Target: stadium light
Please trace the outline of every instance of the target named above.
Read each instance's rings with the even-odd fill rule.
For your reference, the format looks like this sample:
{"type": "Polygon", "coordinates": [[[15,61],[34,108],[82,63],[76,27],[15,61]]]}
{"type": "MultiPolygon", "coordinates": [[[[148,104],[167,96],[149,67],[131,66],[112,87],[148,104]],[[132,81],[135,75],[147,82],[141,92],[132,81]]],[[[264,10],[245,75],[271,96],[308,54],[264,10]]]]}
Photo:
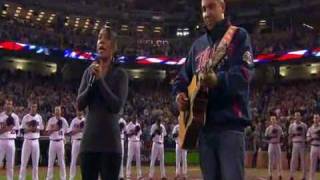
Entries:
{"type": "Polygon", "coordinates": [[[280,75],[284,77],[287,75],[287,70],[288,68],[283,66],[281,67],[280,68],[280,75]]]}
{"type": "Polygon", "coordinates": [[[123,31],[127,31],[128,29],[128,25],[121,25],[121,30],[123,31]]]}
{"type": "Polygon", "coordinates": [[[23,70],[24,68],[24,67],[23,63],[17,63],[16,68],[18,70],[23,70]]]}
{"type": "Polygon", "coordinates": [[[264,19],[261,19],[259,22],[260,27],[261,26],[265,26],[267,23],[268,22],[264,19]]]}
{"type": "Polygon", "coordinates": [[[311,68],[310,73],[313,74],[317,74],[317,72],[318,72],[316,68],[311,68]]]}

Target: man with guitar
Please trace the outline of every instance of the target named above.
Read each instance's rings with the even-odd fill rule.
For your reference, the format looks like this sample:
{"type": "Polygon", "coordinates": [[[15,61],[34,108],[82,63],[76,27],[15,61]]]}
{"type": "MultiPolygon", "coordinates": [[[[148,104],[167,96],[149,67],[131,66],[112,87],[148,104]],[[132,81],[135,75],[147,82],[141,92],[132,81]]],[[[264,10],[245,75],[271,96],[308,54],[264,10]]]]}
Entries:
{"type": "MultiPolygon", "coordinates": [[[[179,135],[180,145],[184,148],[189,149],[193,148],[188,141],[199,134],[200,167],[205,180],[216,180],[220,179],[227,180],[244,180],[244,128],[251,123],[250,119],[248,103],[249,99],[249,86],[252,74],[253,57],[250,39],[246,30],[242,28],[231,26],[229,21],[224,18],[225,8],[224,0],[201,0],[202,14],[206,28],[206,33],[196,40],[193,44],[190,50],[185,63],[177,77],[174,84],[174,92],[177,94],[176,99],[180,113],[180,124],[194,120],[198,123],[200,118],[203,123],[187,129],[185,133],[182,133],[183,128],[180,127],[179,135]],[[180,136],[192,134],[191,139],[180,137],[180,136]],[[198,96],[194,96],[193,92],[197,92],[201,94],[198,101],[198,96]],[[200,132],[187,132],[198,128],[200,132]]],[[[194,123],[188,123],[186,127],[190,127],[189,125],[194,123]]]]}

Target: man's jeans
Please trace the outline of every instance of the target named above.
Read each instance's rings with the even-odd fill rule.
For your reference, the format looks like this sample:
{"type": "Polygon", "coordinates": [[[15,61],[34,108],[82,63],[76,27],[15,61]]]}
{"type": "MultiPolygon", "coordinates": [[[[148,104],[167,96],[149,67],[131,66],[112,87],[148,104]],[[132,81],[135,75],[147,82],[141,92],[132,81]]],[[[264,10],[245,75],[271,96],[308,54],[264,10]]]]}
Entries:
{"type": "Polygon", "coordinates": [[[200,160],[200,164],[203,177],[204,180],[244,180],[244,133],[239,131],[227,130],[221,131],[212,132],[204,134],[203,132],[200,133],[199,142],[200,160]]]}

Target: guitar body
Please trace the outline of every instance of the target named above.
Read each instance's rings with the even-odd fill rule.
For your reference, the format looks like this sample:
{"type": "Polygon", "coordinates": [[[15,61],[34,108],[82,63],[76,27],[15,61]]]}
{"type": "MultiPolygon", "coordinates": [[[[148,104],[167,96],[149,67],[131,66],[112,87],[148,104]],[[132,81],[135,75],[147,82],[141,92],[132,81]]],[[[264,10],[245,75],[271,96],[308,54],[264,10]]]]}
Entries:
{"type": "Polygon", "coordinates": [[[186,149],[192,149],[196,147],[197,146],[198,136],[199,133],[201,128],[204,124],[207,110],[208,98],[207,92],[205,92],[200,89],[200,82],[197,80],[199,79],[197,74],[195,75],[194,75],[190,84],[188,88],[189,108],[185,111],[180,111],[179,116],[179,143],[181,148],[186,149]]]}

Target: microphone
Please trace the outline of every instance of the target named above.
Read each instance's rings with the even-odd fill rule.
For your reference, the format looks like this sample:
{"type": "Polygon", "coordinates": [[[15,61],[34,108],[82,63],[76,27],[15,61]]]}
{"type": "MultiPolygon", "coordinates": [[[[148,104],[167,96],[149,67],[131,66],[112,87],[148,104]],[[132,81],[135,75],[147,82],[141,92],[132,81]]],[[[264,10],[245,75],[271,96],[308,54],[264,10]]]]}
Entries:
{"type": "MultiPolygon", "coordinates": [[[[91,87],[92,87],[94,82],[96,79],[95,75],[93,75],[92,71],[90,74],[92,75],[90,76],[88,86],[91,87]]],[[[96,56],[94,62],[97,61],[99,61],[100,57],[100,54],[96,54],[96,56]]]]}
{"type": "Polygon", "coordinates": [[[93,87],[92,86],[95,80],[95,77],[92,73],[89,80],[89,87],[93,87]]]}

